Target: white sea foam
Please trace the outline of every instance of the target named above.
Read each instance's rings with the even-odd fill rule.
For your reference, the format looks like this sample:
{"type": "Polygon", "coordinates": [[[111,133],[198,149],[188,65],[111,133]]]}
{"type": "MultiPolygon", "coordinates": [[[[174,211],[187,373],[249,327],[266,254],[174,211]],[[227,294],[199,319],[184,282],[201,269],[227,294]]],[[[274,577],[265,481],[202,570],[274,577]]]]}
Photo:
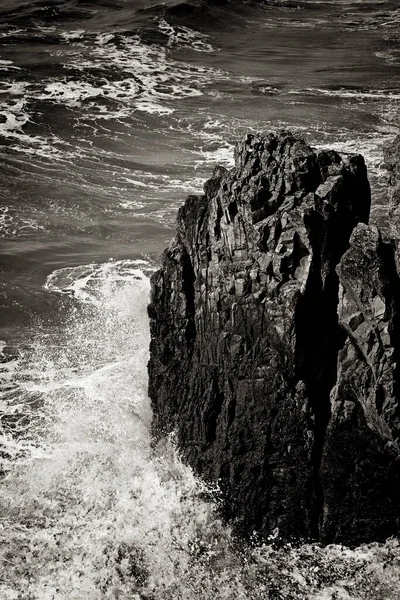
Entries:
{"type": "Polygon", "coordinates": [[[119,204],[120,208],[128,210],[132,210],[136,211],[137,209],[141,209],[145,207],[146,207],[146,203],[142,201],[138,200],[121,200],[119,204]]]}
{"type": "Polygon", "coordinates": [[[0,206],[0,235],[2,236],[15,234],[15,228],[13,224],[13,218],[10,212],[10,208],[7,206],[0,206]]]}
{"type": "Polygon", "coordinates": [[[152,115],[156,114],[157,115],[169,115],[173,113],[174,109],[170,107],[163,106],[158,103],[145,100],[135,102],[137,110],[145,112],[152,115]]]}
{"type": "Polygon", "coordinates": [[[25,30],[20,28],[12,28],[6,31],[1,31],[0,34],[0,38],[3,38],[12,37],[20,33],[24,33],[25,30]]]}
{"type": "MultiPolygon", "coordinates": [[[[177,569],[184,581],[199,531],[210,524],[209,539],[214,543],[221,527],[210,509],[196,500],[203,487],[179,461],[171,446],[166,446],[164,455],[152,455],[149,440],[150,410],[146,395],[146,374],[148,327],[145,311],[149,288],[148,280],[138,269],[137,260],[132,269],[126,261],[86,268],[95,282],[89,294],[82,294],[83,287],[89,288],[89,275],[71,270],[51,276],[46,287],[53,289],[63,276],[68,278],[77,298],[84,301],[79,313],[73,310],[65,321],[64,333],[39,335],[32,355],[25,365],[20,365],[19,400],[41,395],[36,408],[42,418],[36,436],[27,442],[6,436],[3,456],[9,457],[12,467],[0,491],[3,510],[1,518],[1,597],[8,600],[18,591],[35,599],[132,598],[143,588],[160,592],[164,589],[168,598],[177,585],[177,569]]],[[[21,409],[21,405],[8,405],[8,420],[21,409]]]]}
{"type": "Polygon", "coordinates": [[[36,217],[37,210],[34,206],[24,207],[23,211],[15,207],[4,205],[6,206],[0,206],[0,238],[9,238],[29,236],[34,233],[43,232],[47,232],[45,222],[45,217],[41,211],[36,217]]]}
{"type": "Polygon", "coordinates": [[[33,135],[25,132],[24,128],[28,123],[32,122],[29,106],[30,101],[34,96],[30,85],[26,82],[17,82],[9,83],[3,82],[0,86],[0,137],[13,142],[13,149],[24,154],[30,154],[36,157],[40,156],[46,158],[54,158],[63,154],[56,144],[61,140],[56,136],[33,135]]]}
{"type": "Polygon", "coordinates": [[[400,100],[400,93],[390,90],[352,90],[344,88],[336,89],[310,88],[304,88],[306,89],[290,90],[286,92],[289,95],[303,95],[307,94],[331,97],[338,97],[346,99],[373,100],[381,101],[382,100],[388,101],[395,100],[400,100]]]}
{"type": "MultiPolygon", "coordinates": [[[[209,84],[212,80],[225,76],[221,71],[203,67],[196,67],[173,60],[169,57],[166,49],[154,45],[150,46],[143,44],[139,36],[116,36],[112,34],[101,33],[94,36],[88,35],[79,39],[79,43],[83,48],[82,52],[75,52],[66,64],[66,68],[79,69],[82,73],[101,68],[105,73],[103,81],[94,82],[89,78],[80,82],[82,93],[75,86],[72,101],[76,104],[90,95],[106,97],[117,102],[133,102],[129,108],[162,115],[174,112],[174,106],[164,103],[172,100],[198,96],[202,94],[201,88],[209,84]],[[115,78],[115,69],[123,78],[115,78]],[[107,70],[111,72],[107,79],[107,70]]],[[[109,106],[102,112],[103,117],[114,118],[113,107],[109,106]]],[[[68,101],[69,96],[64,94],[58,99],[68,101]]],[[[63,85],[69,85],[68,79],[63,85]]],[[[57,97],[51,96],[56,102],[57,97]]]]}
{"type": "MultiPolygon", "coordinates": [[[[201,96],[213,82],[229,77],[223,71],[202,66],[196,66],[175,60],[170,57],[168,48],[143,43],[138,35],[128,36],[103,32],[91,33],[80,30],[63,32],[62,38],[70,51],[65,53],[57,47],[55,55],[64,57],[63,70],[59,76],[46,78],[41,82],[13,81],[0,84],[0,135],[13,141],[15,148],[26,153],[39,154],[46,158],[68,158],[76,149],[75,145],[71,148],[55,135],[47,136],[38,134],[26,133],[25,125],[35,119],[32,107],[38,102],[49,102],[74,109],[80,109],[85,119],[96,123],[131,119],[134,111],[167,118],[176,110],[175,101],[201,96]],[[76,71],[82,74],[76,78],[76,71]]],[[[193,40],[194,33],[185,30],[187,38],[193,40]]],[[[6,61],[3,65],[12,68],[11,61],[6,61]]]]}
{"type": "Polygon", "coordinates": [[[73,41],[81,39],[84,35],[86,30],[82,29],[78,29],[80,30],[67,31],[69,32],[66,31],[61,34],[61,38],[67,42],[73,41]]]}
{"type": "Polygon", "coordinates": [[[180,48],[188,48],[198,52],[203,52],[208,53],[216,51],[212,45],[208,42],[209,36],[184,26],[173,26],[163,19],[159,23],[159,30],[169,37],[168,42],[169,46],[176,46],[180,48]]]}
{"type": "MultiPolygon", "coordinates": [[[[378,30],[382,29],[385,33],[393,30],[397,32],[400,22],[400,9],[397,7],[392,7],[388,10],[376,11],[372,11],[371,14],[366,13],[361,20],[359,12],[351,11],[342,16],[343,25],[347,30],[365,31],[378,30]]],[[[383,4],[387,4],[386,0],[383,4]]],[[[360,3],[365,3],[360,0],[360,3]]]]}
{"type": "Polygon", "coordinates": [[[0,135],[7,136],[8,133],[22,131],[23,126],[31,119],[26,109],[26,102],[24,98],[22,98],[3,103],[0,104],[0,115],[2,118],[0,121],[0,135]]]}
{"type": "Polygon", "coordinates": [[[103,301],[97,297],[102,291],[101,285],[104,281],[111,280],[116,285],[133,281],[142,282],[147,280],[146,273],[151,272],[154,268],[149,262],[142,260],[127,260],[111,261],[100,264],[94,263],[76,267],[68,267],[56,270],[49,275],[44,285],[45,290],[71,295],[82,302],[86,302],[97,305],[103,301]]]}
{"type": "MultiPolygon", "coordinates": [[[[130,206],[134,206],[138,202],[143,206],[151,207],[154,203],[154,198],[148,194],[149,190],[159,193],[163,192],[167,194],[176,193],[189,193],[201,190],[203,189],[204,177],[193,177],[192,175],[186,179],[182,179],[172,176],[142,171],[137,174],[140,178],[139,181],[130,177],[126,177],[122,176],[122,180],[134,185],[138,192],[137,198],[128,200],[124,199],[120,201],[126,205],[127,201],[130,206]],[[148,200],[144,205],[138,198],[144,197],[148,200]],[[144,192],[144,196],[141,196],[141,191],[144,192]]],[[[197,157],[198,152],[194,153],[197,157]]],[[[171,209],[175,211],[176,207],[171,209]]],[[[195,159],[193,163],[195,166],[195,159]]],[[[180,202],[183,201],[181,197],[180,202]]]]}
{"type": "Polygon", "coordinates": [[[99,88],[85,82],[65,81],[54,81],[45,85],[43,92],[36,95],[37,98],[43,100],[50,100],[73,106],[80,106],[81,102],[89,98],[93,98],[102,94],[99,88]]]}
{"type": "Polygon", "coordinates": [[[3,59],[4,60],[0,60],[0,71],[4,71],[21,70],[19,66],[14,65],[12,61],[3,59]]]}
{"type": "Polygon", "coordinates": [[[0,94],[7,94],[19,96],[23,96],[26,92],[29,86],[29,82],[14,81],[16,82],[0,82],[0,94]]]}
{"type": "Polygon", "coordinates": [[[206,163],[210,165],[214,165],[218,164],[227,167],[232,167],[234,164],[234,158],[233,151],[234,145],[228,142],[223,143],[218,143],[214,145],[217,147],[209,147],[206,149],[200,149],[200,154],[201,158],[197,162],[198,166],[202,165],[206,163]]]}
{"type": "Polygon", "coordinates": [[[376,57],[381,58],[386,61],[389,65],[399,64],[400,62],[400,49],[393,48],[393,49],[383,51],[379,51],[375,53],[376,57]]]}

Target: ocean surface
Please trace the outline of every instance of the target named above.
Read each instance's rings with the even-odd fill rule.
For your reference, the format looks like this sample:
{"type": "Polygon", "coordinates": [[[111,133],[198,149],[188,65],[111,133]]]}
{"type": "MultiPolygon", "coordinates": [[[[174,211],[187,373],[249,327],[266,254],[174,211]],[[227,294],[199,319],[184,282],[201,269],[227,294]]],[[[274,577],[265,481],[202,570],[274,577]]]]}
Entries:
{"type": "Polygon", "coordinates": [[[171,0],[0,0],[0,464],[0,600],[209,600],[297,599],[324,600],[400,600],[400,546],[394,539],[352,550],[334,545],[324,549],[314,544],[284,545],[272,531],[270,540],[242,545],[218,518],[218,491],[209,488],[181,463],[172,439],[153,449],[150,442],[151,411],[147,391],[149,277],[174,232],[176,212],[187,194],[198,192],[216,164],[233,165],[233,143],[247,131],[287,128],[302,132],[310,145],[365,155],[373,193],[372,219],[385,225],[386,183],[381,150],[400,130],[400,6],[397,0],[273,0],[260,4],[239,1],[171,0]]]}

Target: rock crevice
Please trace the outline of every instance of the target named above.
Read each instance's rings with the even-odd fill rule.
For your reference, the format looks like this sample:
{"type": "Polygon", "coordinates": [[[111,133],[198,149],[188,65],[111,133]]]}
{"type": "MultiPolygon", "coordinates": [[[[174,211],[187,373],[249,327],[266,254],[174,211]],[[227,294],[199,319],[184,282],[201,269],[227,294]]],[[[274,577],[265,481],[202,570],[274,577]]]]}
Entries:
{"type": "Polygon", "coordinates": [[[362,156],[343,157],[333,151],[315,152],[300,137],[282,131],[275,135],[250,135],[237,145],[233,170],[217,167],[204,188],[204,196],[190,196],[178,214],[177,235],[163,256],[161,269],[152,277],[152,295],[149,309],[151,332],[149,391],[154,413],[153,430],[156,438],[174,431],[184,458],[207,480],[220,482],[225,501],[225,514],[242,533],[257,530],[266,536],[278,528],[282,538],[301,537],[355,543],[378,537],[394,526],[394,511],[383,526],[373,506],[367,505],[374,514],[366,520],[359,491],[360,479],[368,483],[367,463],[360,458],[363,448],[390,466],[385,476],[397,476],[395,453],[398,414],[397,390],[399,310],[398,278],[395,245],[383,240],[376,228],[368,226],[371,193],[362,156]]]}

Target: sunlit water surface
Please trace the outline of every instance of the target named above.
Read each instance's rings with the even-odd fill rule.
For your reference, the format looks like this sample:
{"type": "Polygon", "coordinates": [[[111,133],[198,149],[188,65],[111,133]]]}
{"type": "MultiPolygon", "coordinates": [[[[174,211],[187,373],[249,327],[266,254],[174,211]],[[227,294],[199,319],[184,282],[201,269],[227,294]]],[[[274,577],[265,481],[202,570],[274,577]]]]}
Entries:
{"type": "Polygon", "coordinates": [[[384,224],[386,197],[381,148],[399,131],[400,10],[395,1],[327,1],[271,2],[261,6],[231,2],[221,4],[136,1],[43,1],[3,0],[0,10],[0,134],[1,338],[0,458],[3,477],[0,488],[0,600],[173,599],[400,599],[399,549],[397,540],[352,550],[335,546],[324,549],[305,543],[295,548],[272,539],[267,543],[240,544],[218,517],[218,491],[206,487],[179,461],[172,439],[153,449],[150,442],[151,411],[147,397],[148,324],[146,312],[150,273],[156,268],[159,254],[173,234],[176,211],[186,194],[198,191],[216,163],[232,165],[232,143],[246,131],[286,127],[302,131],[311,145],[333,147],[343,152],[362,152],[366,158],[374,194],[373,219],[384,224]]]}

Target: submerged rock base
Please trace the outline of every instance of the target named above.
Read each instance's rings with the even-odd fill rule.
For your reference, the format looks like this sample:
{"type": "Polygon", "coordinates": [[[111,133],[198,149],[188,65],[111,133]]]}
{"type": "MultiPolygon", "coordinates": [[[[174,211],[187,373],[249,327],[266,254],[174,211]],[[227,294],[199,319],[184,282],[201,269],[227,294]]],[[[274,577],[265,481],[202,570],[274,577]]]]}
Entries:
{"type": "Polygon", "coordinates": [[[190,196],[178,214],[177,235],[163,255],[162,268],[152,277],[152,295],[149,309],[151,332],[149,391],[154,413],[153,430],[157,438],[174,431],[184,458],[207,480],[221,483],[226,514],[240,532],[268,534],[277,529],[281,538],[306,538],[350,544],[383,539],[400,531],[400,492],[398,372],[400,341],[400,291],[396,244],[383,238],[377,227],[368,226],[371,193],[362,156],[343,157],[332,151],[315,153],[302,139],[284,131],[278,134],[249,136],[236,147],[235,166],[230,172],[219,166],[204,187],[204,196],[190,196]]]}

